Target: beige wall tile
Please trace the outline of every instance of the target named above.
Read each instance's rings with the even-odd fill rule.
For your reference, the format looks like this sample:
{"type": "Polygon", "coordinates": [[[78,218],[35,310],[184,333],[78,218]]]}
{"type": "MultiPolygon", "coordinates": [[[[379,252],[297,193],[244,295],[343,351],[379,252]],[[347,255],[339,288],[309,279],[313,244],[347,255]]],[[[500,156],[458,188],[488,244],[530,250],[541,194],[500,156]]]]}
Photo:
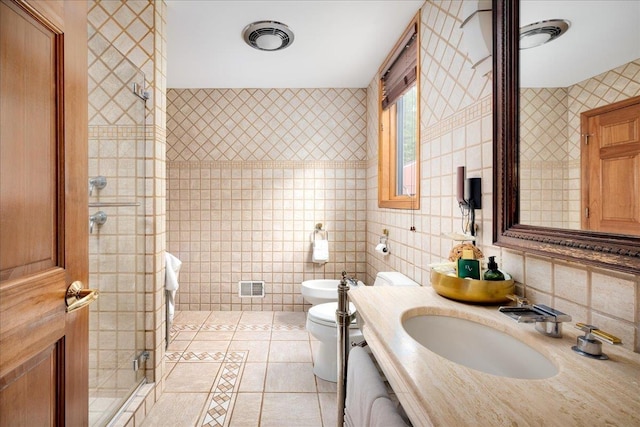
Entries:
{"type": "Polygon", "coordinates": [[[582,268],[576,268],[561,264],[554,265],[554,287],[555,295],[561,298],[572,301],[578,304],[587,305],[588,301],[589,288],[588,283],[588,275],[586,269],[582,268]]]}
{"type": "Polygon", "coordinates": [[[593,309],[601,312],[607,315],[623,319],[632,322],[635,320],[636,285],[633,281],[613,276],[604,275],[600,273],[592,273],[592,290],[591,301],[593,309]]]}
{"type": "MultiPolygon", "coordinates": [[[[637,348],[637,343],[635,343],[637,325],[631,322],[621,321],[619,319],[608,316],[597,311],[592,311],[592,317],[591,324],[606,332],[613,334],[621,339],[624,347],[632,351],[637,348]]],[[[604,343],[603,346],[603,352],[607,353],[607,348],[608,344],[604,343]]]]}
{"type": "Polygon", "coordinates": [[[544,292],[552,292],[553,287],[552,264],[550,261],[534,257],[526,257],[525,264],[525,278],[527,287],[535,289],[544,292]]]}

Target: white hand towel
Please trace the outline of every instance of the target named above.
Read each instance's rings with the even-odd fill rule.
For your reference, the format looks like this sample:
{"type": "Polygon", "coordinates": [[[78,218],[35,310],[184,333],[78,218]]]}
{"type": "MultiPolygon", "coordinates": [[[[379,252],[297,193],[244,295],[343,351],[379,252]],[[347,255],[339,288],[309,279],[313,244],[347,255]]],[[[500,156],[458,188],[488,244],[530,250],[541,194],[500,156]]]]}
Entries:
{"type": "Polygon", "coordinates": [[[365,350],[360,347],[354,347],[349,352],[347,376],[345,412],[345,424],[349,427],[356,427],[369,426],[371,422],[371,411],[375,400],[381,397],[389,398],[387,392],[378,372],[371,359],[365,350]]]}
{"type": "Polygon", "coordinates": [[[175,295],[179,285],[178,278],[182,263],[178,258],[168,252],[165,252],[165,261],[166,265],[165,270],[165,286],[167,298],[167,316],[168,325],[172,324],[175,310],[175,295]]]}
{"type": "Polygon", "coordinates": [[[329,258],[329,251],[328,240],[316,240],[313,242],[313,246],[312,261],[315,263],[326,263],[329,258]]]}
{"type": "Polygon", "coordinates": [[[165,289],[171,291],[175,291],[179,288],[179,284],[178,279],[182,263],[178,258],[168,252],[165,252],[166,269],[165,272],[165,289]]]}

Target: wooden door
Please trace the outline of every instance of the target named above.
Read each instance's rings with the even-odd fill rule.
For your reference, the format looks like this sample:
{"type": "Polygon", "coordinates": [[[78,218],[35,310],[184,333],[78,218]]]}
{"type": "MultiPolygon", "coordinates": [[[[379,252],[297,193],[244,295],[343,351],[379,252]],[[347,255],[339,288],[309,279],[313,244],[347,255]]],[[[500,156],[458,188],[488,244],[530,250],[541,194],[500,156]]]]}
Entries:
{"type": "Polygon", "coordinates": [[[582,159],[582,200],[583,214],[582,229],[630,235],[640,235],[640,97],[637,97],[596,109],[582,114],[582,127],[583,141],[581,153],[582,159]]]}
{"type": "Polygon", "coordinates": [[[76,280],[88,285],[87,148],[87,1],[48,0],[44,1],[0,0],[0,426],[88,425],[88,308],[67,313],[65,298],[67,287],[76,280]]]}

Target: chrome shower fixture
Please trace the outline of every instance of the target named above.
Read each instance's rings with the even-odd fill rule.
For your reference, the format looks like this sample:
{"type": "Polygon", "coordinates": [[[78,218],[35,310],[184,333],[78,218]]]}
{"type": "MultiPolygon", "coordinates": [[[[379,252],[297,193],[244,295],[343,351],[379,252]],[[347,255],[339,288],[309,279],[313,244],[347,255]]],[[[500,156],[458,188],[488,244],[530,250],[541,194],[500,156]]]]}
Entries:
{"type": "Polygon", "coordinates": [[[89,196],[91,196],[93,192],[94,189],[101,190],[105,188],[107,184],[107,180],[106,177],[102,176],[95,176],[97,177],[90,178],[89,181],[89,196]]]}

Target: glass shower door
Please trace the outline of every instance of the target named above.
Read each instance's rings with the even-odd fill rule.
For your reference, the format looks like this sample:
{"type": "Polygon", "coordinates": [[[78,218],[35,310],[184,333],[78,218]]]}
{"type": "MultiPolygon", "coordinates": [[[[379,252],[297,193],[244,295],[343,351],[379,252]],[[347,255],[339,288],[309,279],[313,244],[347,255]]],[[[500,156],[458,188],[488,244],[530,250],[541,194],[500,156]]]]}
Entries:
{"type": "Polygon", "coordinates": [[[101,297],[90,307],[90,348],[89,413],[91,426],[106,425],[127,399],[144,379],[144,311],[145,265],[144,185],[145,169],[145,101],[141,90],[144,86],[144,74],[98,33],[89,39],[89,214],[90,220],[89,249],[90,255],[89,278],[91,287],[99,289],[101,297]]]}

